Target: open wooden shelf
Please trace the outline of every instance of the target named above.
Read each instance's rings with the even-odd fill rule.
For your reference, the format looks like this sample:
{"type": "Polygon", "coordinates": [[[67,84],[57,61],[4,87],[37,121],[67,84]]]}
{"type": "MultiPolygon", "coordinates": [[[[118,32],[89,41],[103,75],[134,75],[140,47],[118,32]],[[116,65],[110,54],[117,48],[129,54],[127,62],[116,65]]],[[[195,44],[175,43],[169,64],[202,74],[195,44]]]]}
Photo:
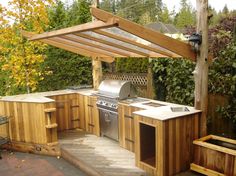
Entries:
{"type": "Polygon", "coordinates": [[[155,157],[152,157],[142,160],[142,162],[151,166],[155,168],[156,166],[156,158],[155,157]]]}
{"type": "Polygon", "coordinates": [[[58,145],[58,144],[57,140],[56,142],[52,142],[46,144],[49,146],[53,146],[58,145]]]}
{"type": "Polygon", "coordinates": [[[52,124],[44,126],[48,129],[55,128],[58,126],[56,123],[55,123],[52,124]]]}
{"type": "Polygon", "coordinates": [[[143,123],[140,123],[140,158],[141,162],[145,163],[145,164],[149,165],[154,168],[156,168],[156,132],[156,128],[143,123]]]}
{"type": "Polygon", "coordinates": [[[44,112],[48,113],[53,112],[57,111],[56,110],[56,108],[46,108],[48,109],[44,109],[44,112]]]}

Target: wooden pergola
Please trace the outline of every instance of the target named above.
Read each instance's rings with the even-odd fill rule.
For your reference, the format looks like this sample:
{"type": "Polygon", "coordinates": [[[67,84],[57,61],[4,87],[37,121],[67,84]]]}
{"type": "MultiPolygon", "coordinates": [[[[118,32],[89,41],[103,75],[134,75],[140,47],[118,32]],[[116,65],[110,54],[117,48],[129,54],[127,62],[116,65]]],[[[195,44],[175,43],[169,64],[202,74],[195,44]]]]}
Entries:
{"type": "Polygon", "coordinates": [[[42,33],[43,34],[34,34],[24,31],[23,30],[22,35],[33,41],[38,40],[50,45],[60,48],[85,56],[98,59],[99,60],[107,62],[113,62],[115,58],[125,58],[129,57],[146,58],[151,58],[170,57],[174,58],[179,57],[184,57],[195,61],[196,57],[189,44],[169,37],[161,33],[145,27],[109,13],[99,9],[91,7],[92,15],[98,20],[96,21],[87,23],[54,31],[42,33]]]}
{"type": "Polygon", "coordinates": [[[101,80],[102,71],[101,68],[101,61],[110,63],[114,61],[115,58],[126,58],[130,57],[137,58],[161,58],[165,57],[178,58],[183,57],[198,63],[194,72],[195,84],[195,107],[202,110],[201,127],[201,137],[206,133],[207,92],[208,66],[208,37],[207,13],[208,1],[197,0],[197,32],[202,33],[203,39],[202,44],[200,47],[200,52],[196,53],[192,50],[192,46],[188,43],[169,37],[159,32],[122,18],[97,8],[93,7],[91,9],[92,16],[96,18],[95,21],[75,26],[40,34],[36,34],[22,30],[22,35],[32,41],[36,41],[37,40],[50,45],[78,54],[92,58],[93,64],[93,77],[94,87],[96,88],[101,80]]]}

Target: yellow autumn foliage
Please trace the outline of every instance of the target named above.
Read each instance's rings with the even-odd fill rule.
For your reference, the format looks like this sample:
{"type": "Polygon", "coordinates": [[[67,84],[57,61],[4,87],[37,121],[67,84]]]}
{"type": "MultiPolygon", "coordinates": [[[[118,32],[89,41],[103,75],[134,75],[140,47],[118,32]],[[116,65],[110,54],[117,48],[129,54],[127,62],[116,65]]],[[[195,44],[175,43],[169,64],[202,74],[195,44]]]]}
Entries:
{"type": "MultiPolygon", "coordinates": [[[[0,5],[0,57],[1,69],[9,73],[9,82],[10,86],[7,86],[11,88],[18,87],[25,89],[28,93],[35,90],[37,87],[38,81],[43,79],[43,75],[40,70],[40,64],[44,61],[44,57],[43,53],[46,47],[46,45],[40,42],[30,42],[21,35],[20,30],[26,30],[38,33],[42,33],[48,24],[47,7],[48,6],[53,4],[53,0],[10,0],[7,8],[5,8],[0,5]]],[[[11,91],[9,89],[9,94],[11,91]]]]}

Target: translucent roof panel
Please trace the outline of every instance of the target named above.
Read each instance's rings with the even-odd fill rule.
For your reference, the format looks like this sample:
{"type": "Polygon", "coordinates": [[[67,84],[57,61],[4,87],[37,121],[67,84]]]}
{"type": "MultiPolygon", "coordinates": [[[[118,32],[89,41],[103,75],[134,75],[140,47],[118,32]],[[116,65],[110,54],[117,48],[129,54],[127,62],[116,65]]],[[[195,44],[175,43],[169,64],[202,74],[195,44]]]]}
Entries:
{"type": "Polygon", "coordinates": [[[116,44],[129,48],[130,48],[137,51],[137,52],[140,51],[146,54],[147,55],[148,55],[150,51],[137,46],[132,45],[118,40],[102,35],[89,31],[87,32],[82,32],[82,33],[92,36],[101,40],[103,40],[116,44]]]}
{"type": "MultiPolygon", "coordinates": [[[[173,55],[175,55],[175,53],[158,45],[152,43],[139,37],[125,31],[116,27],[111,27],[113,28],[102,29],[102,31],[108,32],[114,34],[114,35],[118,35],[127,39],[132,40],[136,42],[153,48],[164,51],[165,52],[169,53],[173,55]]],[[[139,46],[138,48],[140,48],[139,46]]]]}
{"type": "MultiPolygon", "coordinates": [[[[75,40],[82,41],[81,43],[85,42],[86,43],[93,44],[94,46],[98,46],[104,48],[105,50],[108,49],[113,50],[118,52],[116,53],[124,53],[124,56],[128,56],[126,57],[132,56],[136,56],[137,58],[138,54],[122,49],[123,47],[120,48],[106,44],[99,42],[86,38],[76,35],[72,34],[67,35],[66,36],[70,37],[70,38],[75,40]]],[[[97,38],[100,39],[98,35],[98,34],[91,32],[89,32],[89,36],[92,36],[97,38]]],[[[112,43],[113,43],[116,45],[118,43],[114,43],[114,42],[113,40],[112,43]]]]}

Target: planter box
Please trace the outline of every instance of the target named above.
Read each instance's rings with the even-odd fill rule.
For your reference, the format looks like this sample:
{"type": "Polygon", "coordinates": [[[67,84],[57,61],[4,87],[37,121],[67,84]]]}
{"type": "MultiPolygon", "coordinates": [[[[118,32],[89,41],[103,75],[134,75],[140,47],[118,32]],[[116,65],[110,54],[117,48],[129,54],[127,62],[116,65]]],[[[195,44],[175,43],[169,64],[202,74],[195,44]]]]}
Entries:
{"type": "Polygon", "coordinates": [[[216,175],[221,176],[225,175],[226,176],[235,176],[236,174],[236,140],[234,140],[222,137],[211,135],[210,135],[197,140],[193,141],[194,147],[194,161],[191,165],[191,170],[207,175],[212,175],[210,176],[216,175]]]}

